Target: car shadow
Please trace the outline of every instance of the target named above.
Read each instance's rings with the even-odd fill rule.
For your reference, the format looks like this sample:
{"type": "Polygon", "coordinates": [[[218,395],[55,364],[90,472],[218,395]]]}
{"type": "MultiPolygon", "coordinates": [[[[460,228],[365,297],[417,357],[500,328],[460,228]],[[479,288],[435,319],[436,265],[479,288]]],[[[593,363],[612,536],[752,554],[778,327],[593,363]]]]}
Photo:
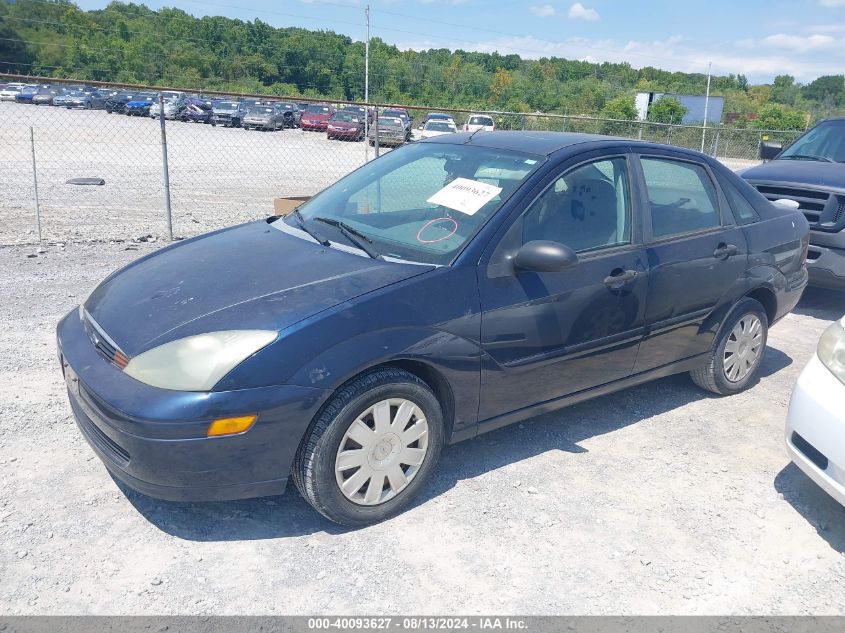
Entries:
{"type": "MultiPolygon", "coordinates": [[[[472,440],[444,447],[441,459],[430,481],[410,506],[419,506],[446,492],[460,482],[549,451],[586,452],[579,444],[587,439],[616,431],[697,400],[715,397],[695,386],[685,373],[624,390],[612,395],[585,402],[487,433],[472,440]]],[[[118,486],[138,512],[159,529],[178,538],[193,541],[232,541],[282,538],[322,532],[336,534],[352,531],[322,517],[300,496],[291,481],[284,495],[256,499],[222,502],[187,503],[156,500],[136,492],[115,479],[118,486]]],[[[776,348],[768,347],[760,371],[761,379],[773,374],[793,363],[789,356],[776,348]]]]}
{"type": "Polygon", "coordinates": [[[837,553],[845,553],[845,507],[840,505],[793,463],[791,462],[775,476],[774,487],[783,497],[816,531],[837,553]]]}
{"type": "Polygon", "coordinates": [[[816,287],[808,287],[797,306],[792,310],[796,314],[824,320],[833,321],[840,319],[845,313],[845,291],[830,290],[816,287]]]}

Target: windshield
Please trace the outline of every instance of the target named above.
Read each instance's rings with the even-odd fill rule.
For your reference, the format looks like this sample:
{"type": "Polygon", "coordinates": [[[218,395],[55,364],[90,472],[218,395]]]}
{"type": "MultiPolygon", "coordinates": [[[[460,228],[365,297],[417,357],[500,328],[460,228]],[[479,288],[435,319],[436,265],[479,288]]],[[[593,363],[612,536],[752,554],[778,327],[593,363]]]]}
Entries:
{"type": "Polygon", "coordinates": [[[399,127],[404,129],[404,125],[401,119],[395,118],[379,117],[378,121],[378,125],[384,127],[399,127]]]}
{"type": "Polygon", "coordinates": [[[257,107],[253,107],[249,109],[249,114],[253,115],[257,115],[272,114],[273,112],[273,107],[259,106],[257,107]]]}
{"type": "Polygon", "coordinates": [[[346,122],[358,122],[358,118],[353,113],[345,112],[341,112],[334,115],[331,120],[337,122],[337,121],[346,122]]]}
{"type": "MultiPolygon", "coordinates": [[[[539,156],[473,146],[420,143],[395,150],[355,171],[298,208],[304,221],[334,243],[351,246],[338,229],[316,219],[321,218],[342,222],[371,240],[371,248],[383,256],[433,264],[449,264],[482,225],[498,210],[502,203],[546,158],[539,156]]],[[[298,227],[296,219],[288,216],[279,220],[294,228],[298,227]]]]}
{"type": "Polygon", "coordinates": [[[828,162],[845,162],[845,120],[833,120],[820,124],[799,138],[794,143],[781,153],[778,159],[811,160],[818,160],[828,162]]]}
{"type": "Polygon", "coordinates": [[[229,101],[218,101],[213,104],[213,107],[221,109],[233,110],[238,108],[238,103],[229,101]]]}
{"type": "Polygon", "coordinates": [[[312,105],[308,105],[306,112],[314,114],[329,114],[329,106],[312,105]]]}
{"type": "Polygon", "coordinates": [[[434,120],[428,122],[425,127],[426,130],[435,131],[449,132],[456,131],[455,126],[445,121],[440,121],[434,120]]]}
{"type": "Polygon", "coordinates": [[[402,111],[390,110],[385,110],[383,114],[388,117],[397,117],[404,120],[408,118],[408,114],[402,111]]]}

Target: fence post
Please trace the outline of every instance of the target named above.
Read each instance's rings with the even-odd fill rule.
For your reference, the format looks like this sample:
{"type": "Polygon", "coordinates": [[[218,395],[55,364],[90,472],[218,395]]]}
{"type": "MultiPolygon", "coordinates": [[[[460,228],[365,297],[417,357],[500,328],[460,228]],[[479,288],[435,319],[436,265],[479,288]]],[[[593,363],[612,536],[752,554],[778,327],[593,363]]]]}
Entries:
{"type": "Polygon", "coordinates": [[[159,109],[159,116],[161,135],[161,140],[163,167],[163,177],[165,201],[167,236],[169,241],[173,240],[171,199],[170,190],[168,158],[163,98],[160,93],[158,97],[159,109]]]}
{"type": "Polygon", "coordinates": [[[32,155],[33,182],[34,186],[34,198],[36,214],[37,230],[39,249],[40,250],[42,242],[40,211],[40,206],[38,190],[37,173],[35,148],[33,127],[30,125],[31,156],[32,155]]]}
{"type": "Polygon", "coordinates": [[[720,136],[721,128],[717,128],[716,131],[715,138],[713,144],[713,148],[712,157],[717,159],[718,155],[718,149],[720,140],[720,136]]]}
{"type": "Polygon", "coordinates": [[[374,157],[378,158],[380,154],[379,131],[379,126],[378,122],[379,116],[378,106],[375,106],[374,123],[374,157]]]}

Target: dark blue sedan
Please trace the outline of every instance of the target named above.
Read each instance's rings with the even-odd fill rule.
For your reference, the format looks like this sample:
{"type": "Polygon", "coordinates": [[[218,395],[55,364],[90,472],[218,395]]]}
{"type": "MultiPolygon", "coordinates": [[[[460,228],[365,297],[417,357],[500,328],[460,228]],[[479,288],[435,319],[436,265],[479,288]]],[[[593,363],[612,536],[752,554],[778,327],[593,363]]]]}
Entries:
{"type": "Polygon", "coordinates": [[[345,525],[364,525],[397,513],[427,482],[443,446],[532,416],[670,374],[688,372],[700,387],[727,396],[755,383],[770,326],[794,308],[806,284],[807,222],[802,214],[775,206],[721,164],[694,151],[620,139],[556,133],[479,132],[438,137],[393,151],[355,171],[287,216],[233,227],[171,245],[110,275],[58,327],[59,354],[73,410],[81,431],[115,478],[148,495],[175,500],[222,500],[282,493],[290,475],[302,495],[323,515],[345,525]]]}

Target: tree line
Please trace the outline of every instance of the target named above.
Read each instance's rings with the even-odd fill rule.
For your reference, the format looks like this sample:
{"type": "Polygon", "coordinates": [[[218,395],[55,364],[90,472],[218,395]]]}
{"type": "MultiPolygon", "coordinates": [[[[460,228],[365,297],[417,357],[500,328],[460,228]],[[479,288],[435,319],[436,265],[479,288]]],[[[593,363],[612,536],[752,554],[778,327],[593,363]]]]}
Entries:
{"type": "MultiPolygon", "coordinates": [[[[85,11],[65,0],[0,0],[0,72],[155,85],[177,85],[185,88],[351,100],[364,99],[364,43],[327,30],[273,27],[260,20],[246,21],[218,16],[197,18],[181,10],[168,7],[155,11],[142,4],[113,2],[104,9],[85,11]]],[[[634,96],[637,91],[704,94],[707,79],[705,74],[671,72],[652,67],[634,68],[628,63],[596,63],[552,57],[530,60],[514,55],[442,49],[404,51],[375,37],[370,43],[370,97],[372,101],[452,108],[561,113],[635,119],[634,96]]],[[[823,76],[803,86],[788,75],[777,76],[772,84],[750,85],[745,75],[713,76],[711,94],[726,97],[725,111],[739,114],[738,124],[770,129],[803,129],[808,121],[840,113],[845,105],[845,76],[823,76]]],[[[673,119],[683,112],[667,100],[649,113],[653,120],[673,119]]]]}

